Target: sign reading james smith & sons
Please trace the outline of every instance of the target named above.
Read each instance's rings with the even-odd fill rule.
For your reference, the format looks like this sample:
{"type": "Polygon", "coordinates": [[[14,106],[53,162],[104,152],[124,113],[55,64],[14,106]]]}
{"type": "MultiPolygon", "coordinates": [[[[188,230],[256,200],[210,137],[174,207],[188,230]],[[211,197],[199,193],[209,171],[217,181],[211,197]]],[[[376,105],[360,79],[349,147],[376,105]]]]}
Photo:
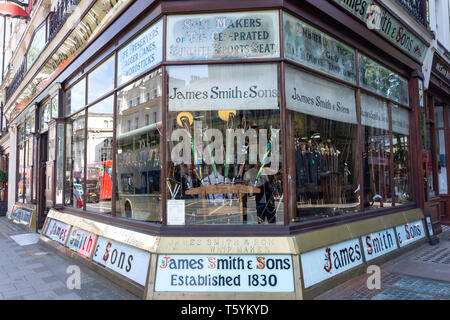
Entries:
{"type": "Polygon", "coordinates": [[[194,60],[260,58],[271,58],[280,56],[279,41],[279,20],[277,11],[254,11],[256,12],[200,14],[187,16],[169,16],[167,20],[167,60],[194,60]]]}
{"type": "Polygon", "coordinates": [[[402,50],[422,63],[424,60],[427,46],[424,42],[420,40],[409,31],[408,28],[386,11],[376,2],[372,0],[334,0],[334,2],[343,7],[365,23],[367,23],[368,19],[373,17],[368,10],[371,5],[377,5],[380,9],[380,17],[376,17],[379,21],[379,28],[374,28],[374,30],[402,50]]]}
{"type": "Polygon", "coordinates": [[[338,41],[294,17],[284,12],[283,19],[284,43],[284,52],[286,57],[293,60],[311,67],[325,72],[351,82],[356,82],[355,51],[351,48],[338,41]]]}

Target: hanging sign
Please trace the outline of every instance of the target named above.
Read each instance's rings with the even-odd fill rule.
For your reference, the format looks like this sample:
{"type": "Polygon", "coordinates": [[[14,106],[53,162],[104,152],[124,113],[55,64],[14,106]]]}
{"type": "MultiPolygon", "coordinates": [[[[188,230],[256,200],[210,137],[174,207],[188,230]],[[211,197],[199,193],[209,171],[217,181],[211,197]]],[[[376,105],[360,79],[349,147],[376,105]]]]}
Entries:
{"type": "Polygon", "coordinates": [[[149,267],[150,253],[112,240],[101,237],[99,237],[93,255],[93,260],[101,265],[118,273],[130,279],[143,286],[145,286],[147,277],[148,267],[149,267]]]}
{"type": "Polygon", "coordinates": [[[294,285],[292,259],[290,255],[168,255],[159,255],[155,286],[155,291],[213,292],[294,292],[294,285]]]}
{"type": "Polygon", "coordinates": [[[234,110],[279,109],[278,68],[277,64],[234,64],[232,65],[204,65],[182,66],[173,66],[166,68],[169,75],[169,111],[187,111],[234,110]]]}
{"type": "Polygon", "coordinates": [[[150,27],[118,52],[118,64],[117,68],[118,76],[118,83],[119,85],[133,78],[141,73],[150,69],[162,61],[162,52],[163,42],[162,38],[163,30],[163,21],[161,20],[150,27]]]}
{"type": "Polygon", "coordinates": [[[369,234],[361,237],[361,241],[363,245],[363,249],[365,254],[366,261],[368,261],[398,249],[398,247],[395,236],[395,232],[393,228],[388,229],[369,234]]]}
{"type": "Polygon", "coordinates": [[[407,245],[415,242],[425,237],[425,233],[422,220],[419,220],[412,222],[395,227],[398,238],[400,246],[401,247],[403,247],[407,245]]]}
{"type": "MultiPolygon", "coordinates": [[[[449,86],[450,86],[450,65],[449,65],[435,53],[433,59],[432,66],[432,70],[433,74],[437,75],[439,78],[441,80],[449,86]]],[[[420,78],[419,80],[419,84],[421,82],[420,78]]]]}
{"type": "Polygon", "coordinates": [[[167,16],[167,61],[181,60],[242,59],[249,58],[272,58],[280,56],[279,43],[279,20],[278,11],[252,11],[254,12],[200,14],[185,16],[167,16]]]}
{"type": "Polygon", "coordinates": [[[62,245],[64,245],[68,236],[69,232],[70,226],[62,222],[52,219],[49,224],[46,231],[45,235],[52,240],[57,242],[62,245]]]}
{"type": "Polygon", "coordinates": [[[95,242],[97,238],[97,235],[74,227],[72,229],[67,242],[66,245],[68,248],[76,252],[80,255],[86,258],[90,258],[94,248],[95,242]]]}
{"type": "Polygon", "coordinates": [[[385,10],[376,2],[372,0],[359,0],[355,1],[343,0],[334,0],[334,2],[341,6],[365,23],[367,24],[369,19],[373,16],[368,9],[375,4],[380,10],[376,10],[379,14],[377,27],[370,29],[372,29],[399,48],[414,58],[422,63],[424,61],[427,45],[416,37],[407,27],[385,10]]]}
{"type": "Polygon", "coordinates": [[[284,47],[284,53],[287,58],[354,83],[356,82],[355,52],[356,51],[315,28],[284,12],[283,17],[284,47]]]}
{"type": "Polygon", "coordinates": [[[285,82],[286,88],[286,105],[288,109],[314,116],[347,123],[357,124],[355,90],[346,86],[341,85],[335,82],[329,81],[306,72],[300,71],[290,66],[286,66],[286,78],[285,82]]]}
{"type": "Polygon", "coordinates": [[[383,100],[373,96],[361,93],[361,119],[362,125],[389,131],[389,124],[387,103],[383,100]]]}
{"type": "Polygon", "coordinates": [[[359,239],[354,239],[301,254],[302,272],[304,280],[305,289],[318,283],[331,278],[339,274],[363,263],[362,252],[359,242],[359,239]]]}

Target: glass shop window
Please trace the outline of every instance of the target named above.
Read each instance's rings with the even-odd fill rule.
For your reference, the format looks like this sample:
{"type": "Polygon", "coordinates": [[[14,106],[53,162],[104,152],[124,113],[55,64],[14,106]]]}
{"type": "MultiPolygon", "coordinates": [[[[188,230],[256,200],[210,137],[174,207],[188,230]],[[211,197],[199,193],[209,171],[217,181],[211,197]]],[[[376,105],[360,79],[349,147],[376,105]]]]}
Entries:
{"type": "Polygon", "coordinates": [[[437,172],[438,186],[439,194],[447,194],[448,192],[447,169],[446,144],[444,124],[444,110],[442,106],[436,106],[435,109],[436,142],[437,162],[437,172]]]}
{"type": "Polygon", "coordinates": [[[280,119],[278,72],[278,64],[264,64],[236,65],[216,65],[178,66],[168,67],[169,80],[167,129],[168,133],[168,156],[166,189],[168,194],[167,205],[167,225],[218,224],[256,224],[269,223],[284,224],[282,178],[282,143],[280,119]]]}
{"type": "MultiPolygon", "coordinates": [[[[55,95],[55,96],[50,99],[49,99],[43,103],[40,109],[39,117],[40,121],[39,122],[40,130],[47,130],[48,128],[48,122],[52,120],[53,118],[57,118],[58,116],[58,95],[55,95]]],[[[33,126],[34,128],[34,124],[33,122],[33,126]]]]}
{"type": "Polygon", "coordinates": [[[361,54],[358,54],[360,85],[364,88],[404,105],[409,105],[408,82],[407,80],[369,58],[361,54]]]}
{"type": "Polygon", "coordinates": [[[144,97],[155,88],[160,88],[162,84],[162,77],[160,68],[118,92],[116,101],[120,101],[121,109],[117,112],[116,141],[117,145],[116,164],[116,175],[117,195],[116,216],[125,217],[131,219],[153,222],[162,222],[161,175],[162,166],[161,159],[161,140],[162,118],[161,97],[155,97],[151,100],[140,99],[141,104],[131,104],[130,101],[136,101],[136,97],[144,97]],[[144,124],[143,120],[140,127],[131,127],[131,119],[144,118],[144,114],[151,111],[157,114],[155,121],[144,124]]]}
{"type": "Polygon", "coordinates": [[[56,204],[63,204],[63,195],[64,173],[63,169],[64,159],[63,149],[64,139],[64,123],[58,123],[57,126],[57,138],[56,136],[57,141],[57,145],[56,168],[56,204]]]}
{"type": "Polygon", "coordinates": [[[426,148],[422,152],[422,163],[424,175],[425,183],[425,187],[426,201],[436,196],[437,192],[435,188],[434,178],[433,163],[433,156],[432,139],[431,141],[433,127],[431,123],[425,120],[424,121],[425,125],[424,134],[423,140],[426,148]]]}
{"type": "Polygon", "coordinates": [[[26,149],[25,170],[25,203],[31,204],[32,198],[31,200],[32,195],[31,193],[32,189],[32,185],[33,165],[33,152],[34,148],[33,147],[34,137],[30,135],[29,135],[26,141],[26,149]]]}
{"type": "Polygon", "coordinates": [[[392,127],[393,143],[394,183],[395,201],[396,205],[407,203],[412,201],[413,197],[412,192],[411,167],[410,140],[409,118],[409,114],[408,110],[400,107],[392,103],[392,127]]]}
{"type": "Polygon", "coordinates": [[[113,128],[108,126],[109,121],[113,119],[114,105],[113,95],[88,108],[87,141],[87,165],[86,188],[86,210],[90,211],[106,213],[111,213],[112,189],[112,150],[113,128]]]}
{"type": "Polygon", "coordinates": [[[18,160],[17,183],[17,201],[23,203],[24,201],[24,197],[26,190],[25,191],[26,186],[25,165],[26,148],[26,144],[24,140],[25,136],[25,125],[21,125],[17,130],[18,136],[18,160]]]}
{"type": "Polygon", "coordinates": [[[361,95],[361,120],[363,127],[363,143],[364,145],[362,162],[364,175],[363,179],[364,183],[364,208],[369,209],[373,209],[383,207],[388,207],[392,205],[392,196],[390,178],[390,143],[389,126],[388,109],[386,101],[363,93],[361,95]]]}
{"type": "Polygon", "coordinates": [[[291,168],[290,175],[295,177],[296,215],[293,221],[302,221],[320,218],[337,216],[360,210],[359,188],[359,174],[360,158],[358,150],[358,143],[355,90],[349,87],[338,84],[288,66],[286,70],[286,106],[288,110],[287,118],[292,128],[294,146],[291,147],[289,157],[294,158],[295,168],[291,168]]]}
{"type": "Polygon", "coordinates": [[[40,130],[47,130],[48,128],[48,123],[51,119],[51,100],[46,100],[48,101],[44,102],[40,110],[40,130]]]}
{"type": "Polygon", "coordinates": [[[68,90],[66,92],[66,96],[65,115],[68,116],[74,113],[79,110],[85,106],[85,100],[86,82],[85,84],[86,79],[84,78],[81,80],[73,86],[68,90]]]}
{"type": "Polygon", "coordinates": [[[66,174],[65,185],[66,195],[65,200],[66,204],[76,208],[83,208],[85,199],[84,195],[85,191],[84,168],[84,163],[85,147],[84,143],[85,135],[85,113],[83,111],[74,115],[68,119],[66,129],[66,139],[67,143],[66,150],[66,174]]]}
{"type": "Polygon", "coordinates": [[[114,86],[114,66],[115,60],[113,55],[105,61],[95,69],[89,73],[88,78],[88,104],[112,90],[114,86]]]}

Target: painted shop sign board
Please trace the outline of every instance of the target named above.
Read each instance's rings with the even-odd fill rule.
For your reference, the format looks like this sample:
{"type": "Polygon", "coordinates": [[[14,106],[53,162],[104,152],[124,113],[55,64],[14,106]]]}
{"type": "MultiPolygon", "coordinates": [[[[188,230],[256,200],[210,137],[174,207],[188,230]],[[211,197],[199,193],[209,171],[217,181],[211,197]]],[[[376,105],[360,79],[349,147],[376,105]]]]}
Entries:
{"type": "Polygon", "coordinates": [[[395,228],[398,238],[400,246],[401,247],[408,245],[417,241],[425,237],[425,233],[423,224],[422,220],[418,220],[413,222],[408,223],[398,226],[395,228]]]}
{"type": "Polygon", "coordinates": [[[354,49],[347,46],[315,28],[292,16],[283,12],[284,51],[285,57],[313,68],[354,83],[356,82],[355,53],[354,49]]]}
{"type": "Polygon", "coordinates": [[[367,126],[384,130],[389,130],[388,108],[385,100],[377,98],[377,97],[363,93],[361,93],[361,122],[363,126],[367,126]]]}
{"type": "Polygon", "coordinates": [[[278,70],[277,64],[272,63],[268,64],[257,64],[207,65],[171,66],[167,68],[169,79],[169,91],[168,95],[169,111],[201,111],[226,110],[279,109],[278,70]]]}
{"type": "Polygon", "coordinates": [[[358,238],[318,249],[302,254],[301,255],[302,272],[304,281],[304,287],[307,288],[328,279],[362,264],[363,262],[363,255],[358,238]]]}
{"type": "Polygon", "coordinates": [[[213,292],[294,292],[294,285],[292,259],[291,255],[169,255],[159,255],[158,259],[155,286],[155,291],[213,292]]]}
{"type": "Polygon", "coordinates": [[[369,234],[362,237],[361,238],[362,243],[366,261],[370,261],[371,260],[398,249],[398,246],[396,241],[395,232],[393,228],[380,231],[369,234]]]}
{"type": "Polygon", "coordinates": [[[252,11],[254,12],[199,14],[184,16],[168,16],[167,21],[167,60],[171,61],[182,60],[204,60],[262,58],[272,58],[280,56],[279,41],[279,17],[277,11],[252,11]]]}
{"type": "Polygon", "coordinates": [[[433,74],[437,75],[439,78],[449,86],[450,86],[450,66],[442,59],[435,53],[432,63],[432,70],[433,74]]]}
{"type": "Polygon", "coordinates": [[[291,110],[317,117],[348,123],[357,124],[356,102],[355,97],[355,90],[349,87],[316,76],[310,73],[304,72],[287,65],[286,68],[286,77],[285,81],[286,89],[286,107],[291,110]]]}
{"type": "Polygon", "coordinates": [[[373,30],[395,45],[397,47],[422,63],[424,60],[427,47],[425,43],[412,34],[409,29],[385,10],[373,0],[360,0],[356,1],[342,0],[334,0],[334,2],[344,8],[366,24],[368,23],[368,17],[373,22],[372,18],[376,19],[373,30]],[[379,12],[379,16],[373,16],[368,10],[371,5],[376,5],[380,8],[379,12]]]}
{"type": "Polygon", "coordinates": [[[45,235],[52,240],[62,245],[64,245],[69,234],[70,226],[70,225],[64,223],[53,219],[49,222],[45,235]]]}
{"type": "Polygon", "coordinates": [[[32,211],[20,207],[16,207],[14,211],[11,214],[10,219],[19,223],[29,225],[31,220],[32,211]]]}
{"type": "Polygon", "coordinates": [[[76,252],[85,258],[90,258],[92,254],[95,244],[97,237],[95,234],[73,227],[70,233],[66,246],[70,249],[76,252]]]}
{"type": "Polygon", "coordinates": [[[392,131],[395,133],[403,134],[404,135],[409,135],[410,133],[409,122],[409,114],[408,110],[405,109],[400,107],[395,104],[392,104],[392,131]]]}
{"type": "Polygon", "coordinates": [[[142,33],[118,52],[118,85],[122,84],[143,72],[150,69],[162,61],[162,54],[163,42],[162,38],[163,30],[163,22],[162,19],[142,33]]]}
{"type": "Polygon", "coordinates": [[[143,286],[145,286],[146,282],[150,257],[150,253],[115,241],[101,237],[99,237],[93,253],[93,260],[99,264],[122,275],[143,286]]]}

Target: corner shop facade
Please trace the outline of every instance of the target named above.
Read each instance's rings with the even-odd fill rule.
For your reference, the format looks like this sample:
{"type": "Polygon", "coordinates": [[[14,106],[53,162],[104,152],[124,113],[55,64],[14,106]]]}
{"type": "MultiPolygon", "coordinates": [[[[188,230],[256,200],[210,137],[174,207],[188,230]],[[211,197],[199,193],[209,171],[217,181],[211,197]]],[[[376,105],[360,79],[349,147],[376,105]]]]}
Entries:
{"type": "Polygon", "coordinates": [[[17,126],[16,163],[16,207],[9,216],[41,231],[41,240],[89,266],[146,299],[197,298],[268,298],[301,299],[312,297],[361,272],[369,265],[379,263],[418,245],[439,230],[439,216],[429,223],[420,151],[420,108],[426,108],[419,89],[423,87],[420,69],[428,44],[389,13],[377,32],[367,29],[359,10],[346,6],[345,2],[307,2],[300,7],[290,2],[267,1],[257,5],[243,2],[200,2],[179,3],[118,1],[106,9],[95,2],[77,27],[47,63],[50,75],[34,85],[34,96],[24,97],[24,91],[13,96],[18,103],[9,115],[17,126]],[[388,37],[397,33],[401,29],[398,43],[388,37]],[[70,45],[70,54],[58,54],[70,45]]]}

